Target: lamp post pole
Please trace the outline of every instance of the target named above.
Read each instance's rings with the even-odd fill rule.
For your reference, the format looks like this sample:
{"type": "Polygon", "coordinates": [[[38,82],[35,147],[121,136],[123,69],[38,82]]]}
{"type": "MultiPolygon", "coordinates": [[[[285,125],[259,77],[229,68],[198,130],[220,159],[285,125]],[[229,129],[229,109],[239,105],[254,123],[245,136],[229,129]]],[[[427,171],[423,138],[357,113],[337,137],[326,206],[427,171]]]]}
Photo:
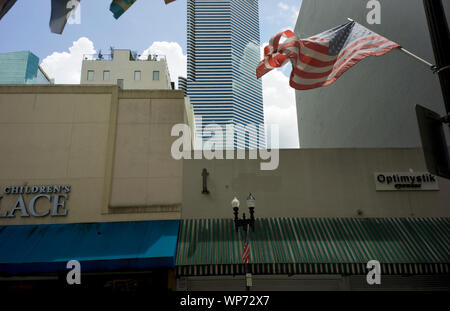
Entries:
{"type": "Polygon", "coordinates": [[[239,215],[239,208],[240,202],[236,197],[232,200],[231,204],[233,209],[234,217],[235,228],[236,232],[239,232],[239,227],[242,227],[244,234],[245,244],[244,248],[244,252],[246,251],[245,249],[247,246],[248,258],[244,263],[244,268],[246,280],[246,290],[249,291],[252,285],[252,281],[251,268],[249,262],[249,256],[248,233],[250,228],[254,233],[254,228],[255,218],[254,216],[255,200],[254,196],[250,193],[247,199],[247,205],[249,209],[250,218],[246,218],[245,212],[240,220],[239,215]]]}

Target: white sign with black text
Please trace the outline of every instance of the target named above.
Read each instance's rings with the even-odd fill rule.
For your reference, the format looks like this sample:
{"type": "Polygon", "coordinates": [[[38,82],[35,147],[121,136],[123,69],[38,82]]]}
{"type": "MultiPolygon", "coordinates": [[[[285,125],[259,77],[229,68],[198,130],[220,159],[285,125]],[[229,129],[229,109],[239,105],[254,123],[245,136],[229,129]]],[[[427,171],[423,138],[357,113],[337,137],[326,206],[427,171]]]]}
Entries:
{"type": "Polygon", "coordinates": [[[435,191],[440,189],[438,184],[437,177],[427,172],[375,172],[374,176],[376,188],[377,191],[403,191],[407,190],[412,191],[435,191]]]}

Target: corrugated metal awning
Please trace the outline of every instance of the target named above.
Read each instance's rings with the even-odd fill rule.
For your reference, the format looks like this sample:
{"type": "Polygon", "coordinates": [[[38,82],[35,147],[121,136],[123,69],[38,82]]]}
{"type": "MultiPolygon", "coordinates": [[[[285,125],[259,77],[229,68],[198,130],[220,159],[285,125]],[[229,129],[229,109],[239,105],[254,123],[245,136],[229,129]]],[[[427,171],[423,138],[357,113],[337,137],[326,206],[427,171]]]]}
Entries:
{"type": "MultiPolygon", "coordinates": [[[[369,260],[378,260],[381,264],[382,274],[400,274],[404,275],[421,274],[449,273],[450,253],[450,218],[371,218],[367,219],[345,218],[269,218],[256,220],[254,233],[250,231],[250,260],[252,272],[256,274],[367,274],[366,264],[369,260]]],[[[240,274],[244,273],[244,266],[240,259],[244,245],[242,232],[235,233],[233,219],[190,219],[181,221],[178,241],[176,263],[178,275],[205,275],[240,274]]]]}

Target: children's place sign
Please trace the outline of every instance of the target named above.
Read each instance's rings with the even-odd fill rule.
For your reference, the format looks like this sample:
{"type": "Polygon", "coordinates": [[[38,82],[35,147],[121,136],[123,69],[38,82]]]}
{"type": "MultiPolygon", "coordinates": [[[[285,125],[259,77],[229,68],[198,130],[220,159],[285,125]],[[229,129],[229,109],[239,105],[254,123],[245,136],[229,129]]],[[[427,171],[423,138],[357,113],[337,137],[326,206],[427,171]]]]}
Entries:
{"type": "Polygon", "coordinates": [[[71,189],[71,185],[40,185],[30,186],[4,186],[2,189],[3,193],[0,196],[0,218],[13,218],[17,216],[24,217],[42,217],[49,216],[53,217],[62,216],[67,216],[68,211],[67,210],[65,204],[68,199],[71,189]],[[5,201],[13,202],[10,206],[5,206],[5,201]],[[13,200],[7,200],[7,197],[13,197],[13,200]]]}
{"type": "Polygon", "coordinates": [[[415,191],[433,191],[439,190],[438,182],[436,176],[426,172],[407,172],[403,173],[389,172],[375,172],[374,175],[376,187],[376,191],[400,191],[404,190],[415,191]]]}

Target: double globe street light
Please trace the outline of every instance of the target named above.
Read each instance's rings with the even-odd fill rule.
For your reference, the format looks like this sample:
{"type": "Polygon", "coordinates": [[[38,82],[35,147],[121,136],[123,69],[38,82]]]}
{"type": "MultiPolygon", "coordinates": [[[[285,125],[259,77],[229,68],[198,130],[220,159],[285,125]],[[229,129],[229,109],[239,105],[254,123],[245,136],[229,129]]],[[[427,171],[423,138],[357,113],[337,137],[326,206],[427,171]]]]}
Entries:
{"type": "Polygon", "coordinates": [[[247,206],[249,210],[250,218],[246,218],[245,212],[243,213],[242,218],[239,218],[239,210],[240,202],[235,196],[231,203],[233,209],[235,229],[238,233],[239,227],[243,228],[245,244],[242,259],[245,265],[246,285],[246,290],[249,290],[252,285],[252,276],[249,263],[249,250],[248,235],[249,227],[254,233],[255,225],[255,220],[254,213],[256,198],[250,193],[247,199],[247,206]]]}

